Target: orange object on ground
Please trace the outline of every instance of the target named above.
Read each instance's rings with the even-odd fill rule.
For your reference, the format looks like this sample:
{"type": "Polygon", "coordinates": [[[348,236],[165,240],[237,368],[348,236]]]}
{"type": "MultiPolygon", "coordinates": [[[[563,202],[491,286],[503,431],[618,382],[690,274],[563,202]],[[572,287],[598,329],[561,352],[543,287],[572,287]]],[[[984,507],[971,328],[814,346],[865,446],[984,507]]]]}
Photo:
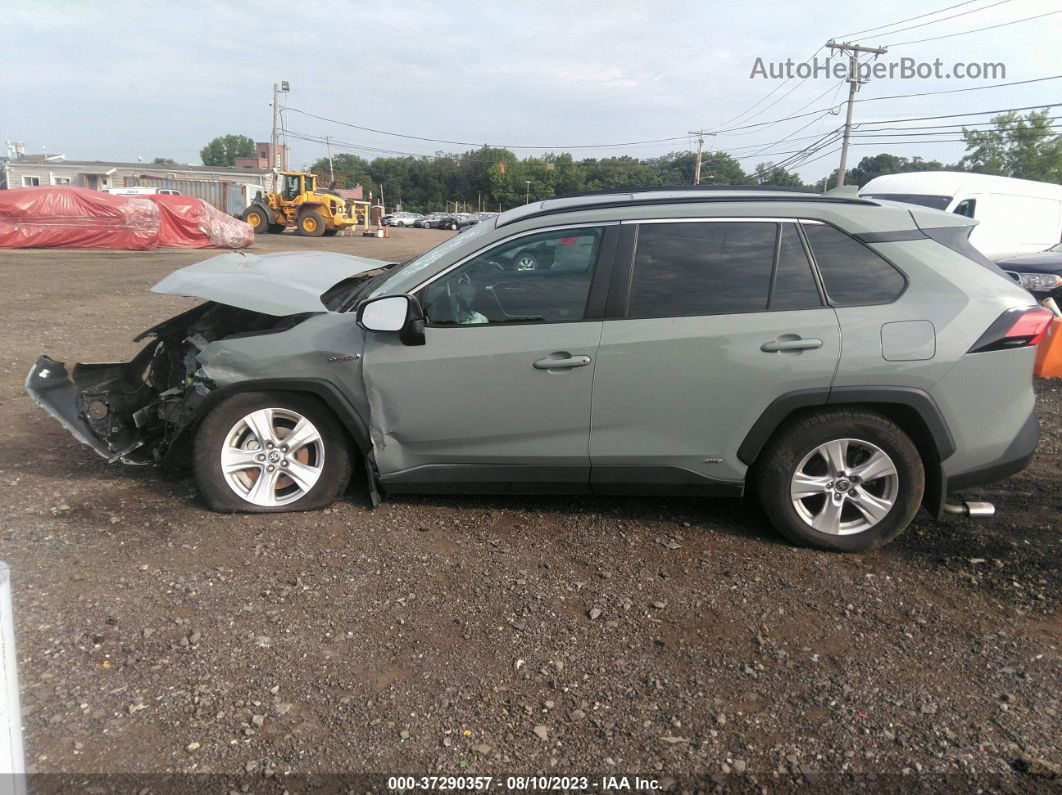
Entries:
{"type": "Polygon", "coordinates": [[[1034,371],[1034,375],[1038,377],[1055,377],[1062,378],[1062,318],[1054,317],[1038,344],[1034,371]]]}

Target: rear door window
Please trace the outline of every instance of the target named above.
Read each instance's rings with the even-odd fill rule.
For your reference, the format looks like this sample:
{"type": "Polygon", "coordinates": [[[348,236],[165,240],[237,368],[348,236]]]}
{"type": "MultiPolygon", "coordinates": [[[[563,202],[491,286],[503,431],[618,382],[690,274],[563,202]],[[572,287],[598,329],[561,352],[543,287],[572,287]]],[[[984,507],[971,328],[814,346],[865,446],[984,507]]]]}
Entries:
{"type": "Polygon", "coordinates": [[[627,315],[630,319],[711,315],[765,311],[768,306],[778,224],[771,222],[681,222],[677,223],[643,223],[639,228],[627,315]]]}
{"type": "Polygon", "coordinates": [[[905,277],[888,262],[865,245],[835,227],[822,223],[807,223],[802,225],[808,240],[815,261],[821,274],[826,292],[831,304],[842,306],[888,303],[899,297],[906,285],[905,277]]]}

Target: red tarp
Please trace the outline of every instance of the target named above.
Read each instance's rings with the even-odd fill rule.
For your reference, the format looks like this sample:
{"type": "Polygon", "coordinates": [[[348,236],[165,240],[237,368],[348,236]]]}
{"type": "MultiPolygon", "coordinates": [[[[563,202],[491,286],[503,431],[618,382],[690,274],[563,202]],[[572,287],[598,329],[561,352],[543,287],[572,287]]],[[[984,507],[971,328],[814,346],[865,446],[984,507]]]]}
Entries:
{"type": "Polygon", "coordinates": [[[0,190],[0,247],[15,248],[48,247],[101,248],[143,250],[154,249],[158,245],[159,209],[150,202],[135,201],[84,188],[56,187],[0,190]]]}
{"type": "Polygon", "coordinates": [[[159,235],[159,245],[165,247],[200,248],[214,247],[225,248],[246,248],[254,243],[254,232],[247,223],[221,212],[200,198],[157,194],[150,194],[142,197],[156,203],[161,213],[159,235]]]}
{"type": "Polygon", "coordinates": [[[201,199],[189,197],[152,194],[134,197],[115,196],[94,190],[71,187],[36,187],[0,191],[0,248],[32,248],[55,247],[148,250],[158,246],[190,248],[246,248],[254,242],[254,232],[248,224],[219,211],[201,199]]]}

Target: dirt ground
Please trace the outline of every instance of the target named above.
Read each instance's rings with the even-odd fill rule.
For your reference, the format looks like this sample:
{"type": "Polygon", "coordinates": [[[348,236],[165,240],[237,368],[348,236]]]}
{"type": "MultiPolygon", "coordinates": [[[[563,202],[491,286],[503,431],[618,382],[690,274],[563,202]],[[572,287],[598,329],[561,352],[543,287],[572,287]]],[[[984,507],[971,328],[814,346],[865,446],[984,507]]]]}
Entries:
{"type": "MultiPolygon", "coordinates": [[[[334,509],[308,514],[224,517],[204,510],[190,477],[106,464],[32,404],[22,390],[25,374],[40,352],[70,362],[129,358],[134,334],[191,304],[147,291],[163,275],[212,252],[0,252],[0,424],[8,433],[0,468],[0,557],[12,566],[27,762],[38,773],[221,773],[242,775],[252,791],[305,773],[643,775],[684,790],[713,783],[732,788],[868,787],[1048,791],[1062,784],[1060,734],[1059,516],[1062,505],[1062,381],[1038,383],[1043,437],[1037,458],[1026,472],[966,496],[994,501],[999,512],[993,519],[933,521],[922,515],[900,539],[874,554],[843,556],[793,548],[779,541],[759,514],[732,501],[643,498],[394,498],[371,511],[361,482],[334,509]]],[[[322,248],[399,261],[446,238],[448,232],[398,229],[392,239],[268,237],[255,251],[322,248]]]]}

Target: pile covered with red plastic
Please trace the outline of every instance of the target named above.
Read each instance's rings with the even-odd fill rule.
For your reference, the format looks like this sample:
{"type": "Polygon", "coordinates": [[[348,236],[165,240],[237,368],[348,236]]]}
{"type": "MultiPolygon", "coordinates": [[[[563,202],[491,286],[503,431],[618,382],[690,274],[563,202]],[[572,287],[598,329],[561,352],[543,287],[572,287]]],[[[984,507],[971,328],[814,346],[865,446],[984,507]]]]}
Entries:
{"type": "Polygon", "coordinates": [[[148,250],[159,247],[207,248],[243,248],[253,244],[254,234],[249,225],[219,211],[201,199],[164,195],[151,195],[140,197],[121,197],[83,188],[54,187],[0,190],[0,248],[34,248],[55,247],[148,250]]]}
{"type": "Polygon", "coordinates": [[[254,233],[250,225],[216,209],[202,199],[181,196],[154,194],[141,197],[156,204],[160,212],[159,246],[168,247],[203,248],[248,248],[254,241],[254,233]]]}

